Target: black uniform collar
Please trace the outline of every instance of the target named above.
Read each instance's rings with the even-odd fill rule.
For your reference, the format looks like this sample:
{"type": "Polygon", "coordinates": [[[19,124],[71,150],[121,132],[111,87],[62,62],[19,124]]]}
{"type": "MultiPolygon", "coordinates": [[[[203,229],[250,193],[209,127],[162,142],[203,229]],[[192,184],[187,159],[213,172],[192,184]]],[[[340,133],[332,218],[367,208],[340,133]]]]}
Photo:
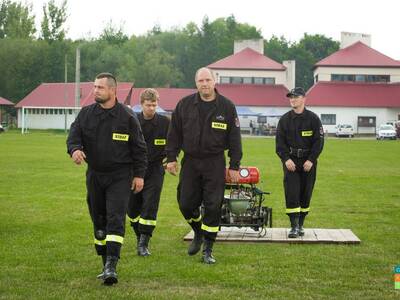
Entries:
{"type": "Polygon", "coordinates": [[[118,117],[118,106],[120,105],[117,99],[116,100],[116,104],[111,108],[110,109],[106,109],[102,108],[100,104],[96,103],[95,107],[94,108],[94,114],[97,115],[103,114],[103,113],[107,111],[110,115],[114,117],[118,117]]]}
{"type": "Polygon", "coordinates": [[[144,118],[143,112],[141,112],[138,116],[140,123],[141,124],[143,124],[145,122],[150,122],[152,125],[157,126],[159,117],[157,113],[157,111],[155,114],[153,118],[148,120],[144,118]]]}
{"type": "Polygon", "coordinates": [[[299,114],[295,113],[293,109],[290,111],[290,115],[291,119],[293,119],[299,117],[301,118],[302,117],[306,114],[307,111],[305,107],[303,111],[303,112],[299,114]]]}
{"type": "MultiPolygon", "coordinates": [[[[216,97],[215,98],[215,99],[209,102],[216,101],[214,102],[216,106],[218,104],[220,95],[218,92],[219,91],[215,88],[214,87],[216,97]]],[[[195,98],[194,103],[199,105],[200,101],[205,101],[201,99],[199,92],[197,92],[195,98]]]]}

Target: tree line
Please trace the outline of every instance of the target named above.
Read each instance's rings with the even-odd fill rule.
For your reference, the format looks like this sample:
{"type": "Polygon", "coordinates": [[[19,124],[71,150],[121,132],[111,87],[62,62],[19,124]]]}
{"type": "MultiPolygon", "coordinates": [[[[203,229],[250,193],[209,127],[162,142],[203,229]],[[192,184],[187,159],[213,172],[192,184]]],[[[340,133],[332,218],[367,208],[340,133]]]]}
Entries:
{"type": "MultiPolygon", "coordinates": [[[[67,20],[67,0],[58,5],[52,0],[43,5],[43,15],[38,32],[35,27],[35,17],[32,12],[32,5],[10,0],[1,0],[0,5],[0,95],[16,103],[43,82],[64,82],[65,64],[66,60],[68,82],[75,81],[75,51],[78,46],[81,53],[81,81],[92,81],[97,73],[105,71],[114,73],[120,81],[134,82],[136,87],[171,87],[190,88],[194,87],[194,74],[198,68],[212,63],[233,53],[234,40],[253,39],[263,38],[260,30],[250,24],[237,22],[234,16],[223,17],[210,21],[206,15],[200,26],[192,22],[181,28],[172,28],[164,31],[157,25],[143,35],[128,35],[121,26],[117,26],[110,21],[98,37],[75,40],[68,39],[65,24],[67,20]]],[[[280,63],[284,60],[296,60],[296,84],[307,89],[313,84],[312,66],[318,61],[339,49],[339,43],[322,35],[305,35],[297,42],[288,41],[283,37],[273,36],[269,39],[264,39],[264,54],[280,63]]]]}

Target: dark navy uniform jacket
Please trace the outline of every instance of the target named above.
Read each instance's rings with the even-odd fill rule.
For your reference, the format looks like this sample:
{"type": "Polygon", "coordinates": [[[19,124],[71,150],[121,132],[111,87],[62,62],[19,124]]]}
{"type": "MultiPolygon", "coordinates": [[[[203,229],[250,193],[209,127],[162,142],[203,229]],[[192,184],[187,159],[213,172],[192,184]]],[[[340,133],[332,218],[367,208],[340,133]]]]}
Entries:
{"type": "Polygon", "coordinates": [[[165,116],[155,113],[154,117],[150,120],[144,119],[143,113],[140,113],[137,115],[142,129],[143,135],[147,145],[148,159],[149,163],[161,163],[166,156],[165,148],[167,144],[167,137],[170,120],[165,116]]]}
{"type": "Polygon", "coordinates": [[[230,169],[238,170],[242,156],[242,148],[239,122],[235,106],[230,100],[221,95],[216,90],[216,99],[213,103],[204,120],[200,118],[200,113],[199,108],[201,99],[199,93],[192,94],[180,100],[177,105],[172,115],[170,128],[168,136],[167,153],[167,162],[176,161],[180,151],[183,150],[186,155],[198,158],[205,158],[223,154],[224,150],[228,150],[228,155],[230,158],[230,169]]]}
{"type": "Polygon", "coordinates": [[[132,168],[134,177],[139,177],[144,178],[147,165],[147,151],[146,146],[138,120],[134,113],[127,107],[117,101],[116,105],[110,109],[103,109],[100,105],[96,103],[82,108],[76,119],[71,125],[70,132],[67,141],[67,148],[70,155],[77,149],[82,150],[86,156],[86,161],[90,169],[100,172],[110,172],[117,171],[122,168],[132,168]]]}
{"type": "Polygon", "coordinates": [[[314,164],[322,151],[324,142],[324,131],[319,117],[314,113],[306,109],[304,109],[303,113],[297,114],[292,110],[286,113],[280,118],[277,129],[276,138],[276,152],[283,163],[285,162],[293,156],[296,156],[296,152],[301,149],[300,153],[304,153],[303,159],[312,161],[314,164]]]}

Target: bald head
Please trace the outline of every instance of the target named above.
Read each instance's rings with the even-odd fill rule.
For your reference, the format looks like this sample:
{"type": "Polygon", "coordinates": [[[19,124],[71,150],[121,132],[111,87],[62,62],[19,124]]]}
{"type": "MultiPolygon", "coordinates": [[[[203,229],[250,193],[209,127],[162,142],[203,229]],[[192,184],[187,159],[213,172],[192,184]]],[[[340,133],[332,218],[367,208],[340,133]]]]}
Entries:
{"type": "Polygon", "coordinates": [[[200,68],[196,73],[195,77],[196,85],[197,88],[199,93],[202,100],[207,101],[211,101],[215,99],[215,80],[212,73],[210,69],[206,68],[200,68]]]}

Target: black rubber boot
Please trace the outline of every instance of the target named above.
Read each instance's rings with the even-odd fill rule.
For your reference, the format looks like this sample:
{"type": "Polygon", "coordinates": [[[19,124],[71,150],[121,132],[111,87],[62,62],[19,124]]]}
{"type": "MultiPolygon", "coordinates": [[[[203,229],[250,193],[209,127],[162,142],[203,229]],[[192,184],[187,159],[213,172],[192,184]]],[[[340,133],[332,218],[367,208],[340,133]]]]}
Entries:
{"type": "Polygon", "coordinates": [[[194,234],[194,235],[193,239],[188,248],[188,254],[191,256],[197,254],[201,249],[202,244],[204,239],[203,232],[201,229],[201,225],[202,223],[201,221],[199,222],[194,222],[190,223],[191,228],[192,227],[194,234]]]}
{"type": "Polygon", "coordinates": [[[291,224],[291,230],[289,231],[288,238],[295,238],[299,237],[299,215],[297,214],[290,214],[289,216],[291,224]]]}
{"type": "Polygon", "coordinates": [[[103,268],[102,273],[101,273],[97,275],[97,279],[103,279],[104,273],[104,267],[106,263],[106,255],[102,255],[103,268]]]}
{"type": "Polygon", "coordinates": [[[131,225],[135,234],[137,241],[137,248],[139,244],[140,234],[138,227],[138,222],[134,222],[136,223],[131,223],[131,225]]]}
{"type": "Polygon", "coordinates": [[[139,241],[138,246],[137,252],[138,256],[142,256],[145,257],[151,255],[150,250],[149,252],[148,246],[150,238],[150,236],[145,234],[141,234],[140,237],[139,241]]]}
{"type": "Polygon", "coordinates": [[[114,256],[107,256],[106,261],[106,263],[104,269],[104,273],[103,277],[104,283],[105,285],[109,285],[116,284],[118,281],[118,277],[116,272],[116,268],[118,261],[118,257],[114,256]]]}
{"type": "Polygon", "coordinates": [[[215,258],[213,257],[212,252],[213,244],[214,242],[210,240],[205,240],[204,242],[203,249],[203,253],[202,262],[206,264],[215,264],[216,262],[215,258]]]}
{"type": "Polygon", "coordinates": [[[306,214],[304,214],[300,213],[299,222],[299,236],[304,236],[305,232],[303,227],[305,218],[306,216],[306,214]]]}

